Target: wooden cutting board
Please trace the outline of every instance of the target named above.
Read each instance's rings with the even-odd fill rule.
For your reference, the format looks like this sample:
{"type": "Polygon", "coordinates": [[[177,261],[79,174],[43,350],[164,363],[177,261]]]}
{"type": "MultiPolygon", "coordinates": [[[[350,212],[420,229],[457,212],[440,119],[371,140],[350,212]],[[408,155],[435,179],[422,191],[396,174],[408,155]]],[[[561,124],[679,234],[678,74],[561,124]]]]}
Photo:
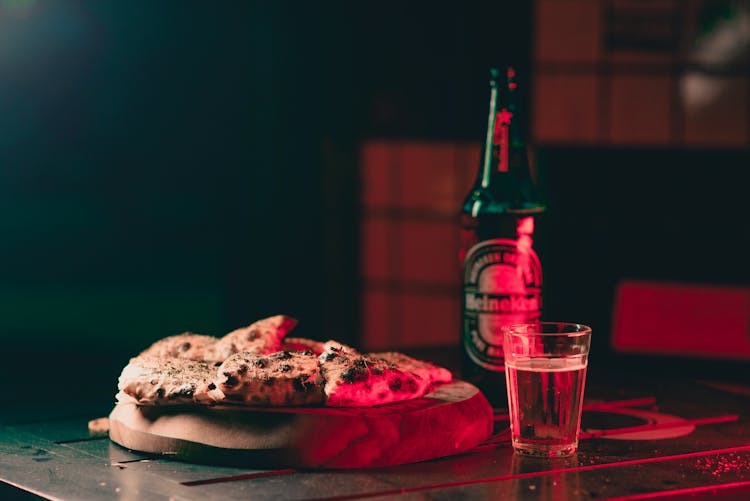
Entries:
{"type": "Polygon", "coordinates": [[[366,408],[254,408],[227,406],[201,407],[142,407],[132,404],[118,404],[110,414],[110,439],[121,446],[138,451],[165,455],[171,458],[193,462],[267,468],[355,468],[389,466],[442,457],[467,451],[486,440],[492,433],[493,421],[492,410],[485,397],[477,388],[463,381],[455,381],[438,387],[433,393],[419,399],[366,408]]]}

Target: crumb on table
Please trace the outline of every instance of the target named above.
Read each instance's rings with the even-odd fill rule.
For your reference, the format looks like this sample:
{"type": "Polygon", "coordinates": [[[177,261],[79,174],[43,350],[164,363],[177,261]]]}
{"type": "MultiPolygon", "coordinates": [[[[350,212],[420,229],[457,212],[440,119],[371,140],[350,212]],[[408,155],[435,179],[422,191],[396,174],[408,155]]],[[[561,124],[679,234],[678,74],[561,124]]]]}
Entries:
{"type": "Polygon", "coordinates": [[[88,428],[89,432],[92,436],[103,435],[107,434],[109,430],[109,420],[106,416],[88,421],[88,428]]]}

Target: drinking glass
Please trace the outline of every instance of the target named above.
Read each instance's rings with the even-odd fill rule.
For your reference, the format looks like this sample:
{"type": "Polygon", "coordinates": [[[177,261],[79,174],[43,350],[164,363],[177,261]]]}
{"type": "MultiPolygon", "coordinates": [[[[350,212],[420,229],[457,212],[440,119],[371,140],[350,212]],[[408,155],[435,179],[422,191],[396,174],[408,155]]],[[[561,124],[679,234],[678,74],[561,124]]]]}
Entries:
{"type": "Polygon", "coordinates": [[[592,328],[581,324],[558,322],[539,322],[503,326],[505,366],[513,448],[519,454],[535,456],[560,457],[572,455],[577,449],[587,364],[592,328]]]}

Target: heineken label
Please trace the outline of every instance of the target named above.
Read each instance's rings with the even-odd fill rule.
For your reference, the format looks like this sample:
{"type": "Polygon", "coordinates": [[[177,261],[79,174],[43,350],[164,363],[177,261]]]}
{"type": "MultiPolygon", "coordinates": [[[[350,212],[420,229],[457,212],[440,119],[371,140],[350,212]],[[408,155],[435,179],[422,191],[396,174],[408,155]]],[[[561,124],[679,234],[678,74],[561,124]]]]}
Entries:
{"type": "Polygon", "coordinates": [[[542,303],[542,269],[537,255],[531,245],[531,237],[523,234],[518,240],[506,239],[493,239],[480,242],[468,251],[464,262],[463,293],[463,345],[468,355],[478,365],[492,371],[503,371],[502,325],[540,320],[542,303]]]}

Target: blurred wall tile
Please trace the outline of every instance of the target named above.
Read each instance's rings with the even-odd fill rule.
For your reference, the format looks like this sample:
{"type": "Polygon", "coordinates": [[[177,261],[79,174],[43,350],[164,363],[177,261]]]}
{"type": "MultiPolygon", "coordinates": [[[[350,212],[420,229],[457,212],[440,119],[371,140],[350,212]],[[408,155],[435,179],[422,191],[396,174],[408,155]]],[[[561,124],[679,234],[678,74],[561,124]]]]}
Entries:
{"type": "Polygon", "coordinates": [[[538,62],[596,62],[600,56],[601,22],[601,9],[604,2],[594,1],[558,0],[537,0],[536,11],[535,36],[535,57],[538,62]]]}
{"type": "Polygon", "coordinates": [[[401,296],[401,331],[397,341],[398,345],[412,347],[458,344],[459,336],[459,325],[460,305],[457,297],[449,296],[405,294],[401,296]]]}
{"type": "MultiPolygon", "coordinates": [[[[399,275],[403,280],[436,285],[458,285],[459,272],[458,255],[458,218],[452,220],[440,221],[404,220],[401,224],[401,240],[403,244],[401,269],[399,275]]],[[[458,208],[454,206],[454,213],[458,212],[458,208]]]]}
{"type": "Polygon", "coordinates": [[[666,145],[672,142],[671,115],[673,96],[673,84],[671,76],[613,75],[611,79],[611,108],[609,130],[609,139],[612,144],[641,145],[666,145]]]}
{"type": "Polygon", "coordinates": [[[689,2],[682,0],[610,0],[598,3],[604,4],[603,15],[603,33],[602,42],[605,48],[608,62],[618,64],[648,64],[654,67],[662,66],[677,61],[680,56],[681,35],[684,30],[684,10],[689,2]]]}
{"type": "Polygon", "coordinates": [[[393,160],[393,149],[391,143],[376,141],[372,141],[364,144],[361,150],[360,162],[361,166],[360,170],[361,174],[362,200],[363,205],[369,207],[384,207],[389,205],[391,194],[389,190],[389,185],[393,160]]]}
{"type": "Polygon", "coordinates": [[[390,302],[393,301],[390,294],[384,291],[366,290],[362,296],[363,300],[362,323],[362,335],[361,337],[362,349],[367,350],[387,349],[393,346],[391,338],[391,313],[390,302]]]}
{"type": "Polygon", "coordinates": [[[534,90],[534,108],[533,127],[535,140],[540,142],[589,144],[597,141],[597,77],[594,73],[581,75],[565,74],[552,74],[540,71],[536,75],[534,90]]]}
{"type": "Polygon", "coordinates": [[[684,139],[686,144],[692,146],[723,147],[746,147],[750,145],[750,135],[748,129],[750,104],[750,79],[745,77],[721,77],[689,73],[683,77],[680,83],[681,100],[685,116],[684,139]]]}
{"type": "Polygon", "coordinates": [[[433,211],[445,214],[455,214],[460,195],[456,180],[457,146],[453,143],[403,142],[400,148],[400,164],[398,170],[399,179],[401,186],[398,207],[426,211],[433,211]]]}
{"type": "Polygon", "coordinates": [[[362,184],[361,249],[360,274],[362,278],[362,345],[368,349],[388,349],[441,344],[456,337],[460,296],[457,292],[459,278],[458,255],[458,215],[462,201],[475,179],[480,155],[479,143],[404,141],[374,141],[362,145],[360,170],[362,184]],[[418,328],[420,320],[427,328],[418,328]]]}
{"type": "Polygon", "coordinates": [[[384,280],[392,278],[395,270],[391,269],[389,261],[389,248],[393,243],[390,238],[395,230],[394,224],[386,219],[378,217],[365,217],[361,222],[361,247],[362,265],[361,270],[363,277],[367,280],[384,280]]]}
{"type": "Polygon", "coordinates": [[[458,191],[460,195],[459,204],[461,204],[466,195],[473,186],[477,177],[482,154],[481,150],[482,146],[480,142],[471,142],[467,143],[461,143],[457,144],[457,155],[458,159],[457,166],[457,177],[458,191]]]}

